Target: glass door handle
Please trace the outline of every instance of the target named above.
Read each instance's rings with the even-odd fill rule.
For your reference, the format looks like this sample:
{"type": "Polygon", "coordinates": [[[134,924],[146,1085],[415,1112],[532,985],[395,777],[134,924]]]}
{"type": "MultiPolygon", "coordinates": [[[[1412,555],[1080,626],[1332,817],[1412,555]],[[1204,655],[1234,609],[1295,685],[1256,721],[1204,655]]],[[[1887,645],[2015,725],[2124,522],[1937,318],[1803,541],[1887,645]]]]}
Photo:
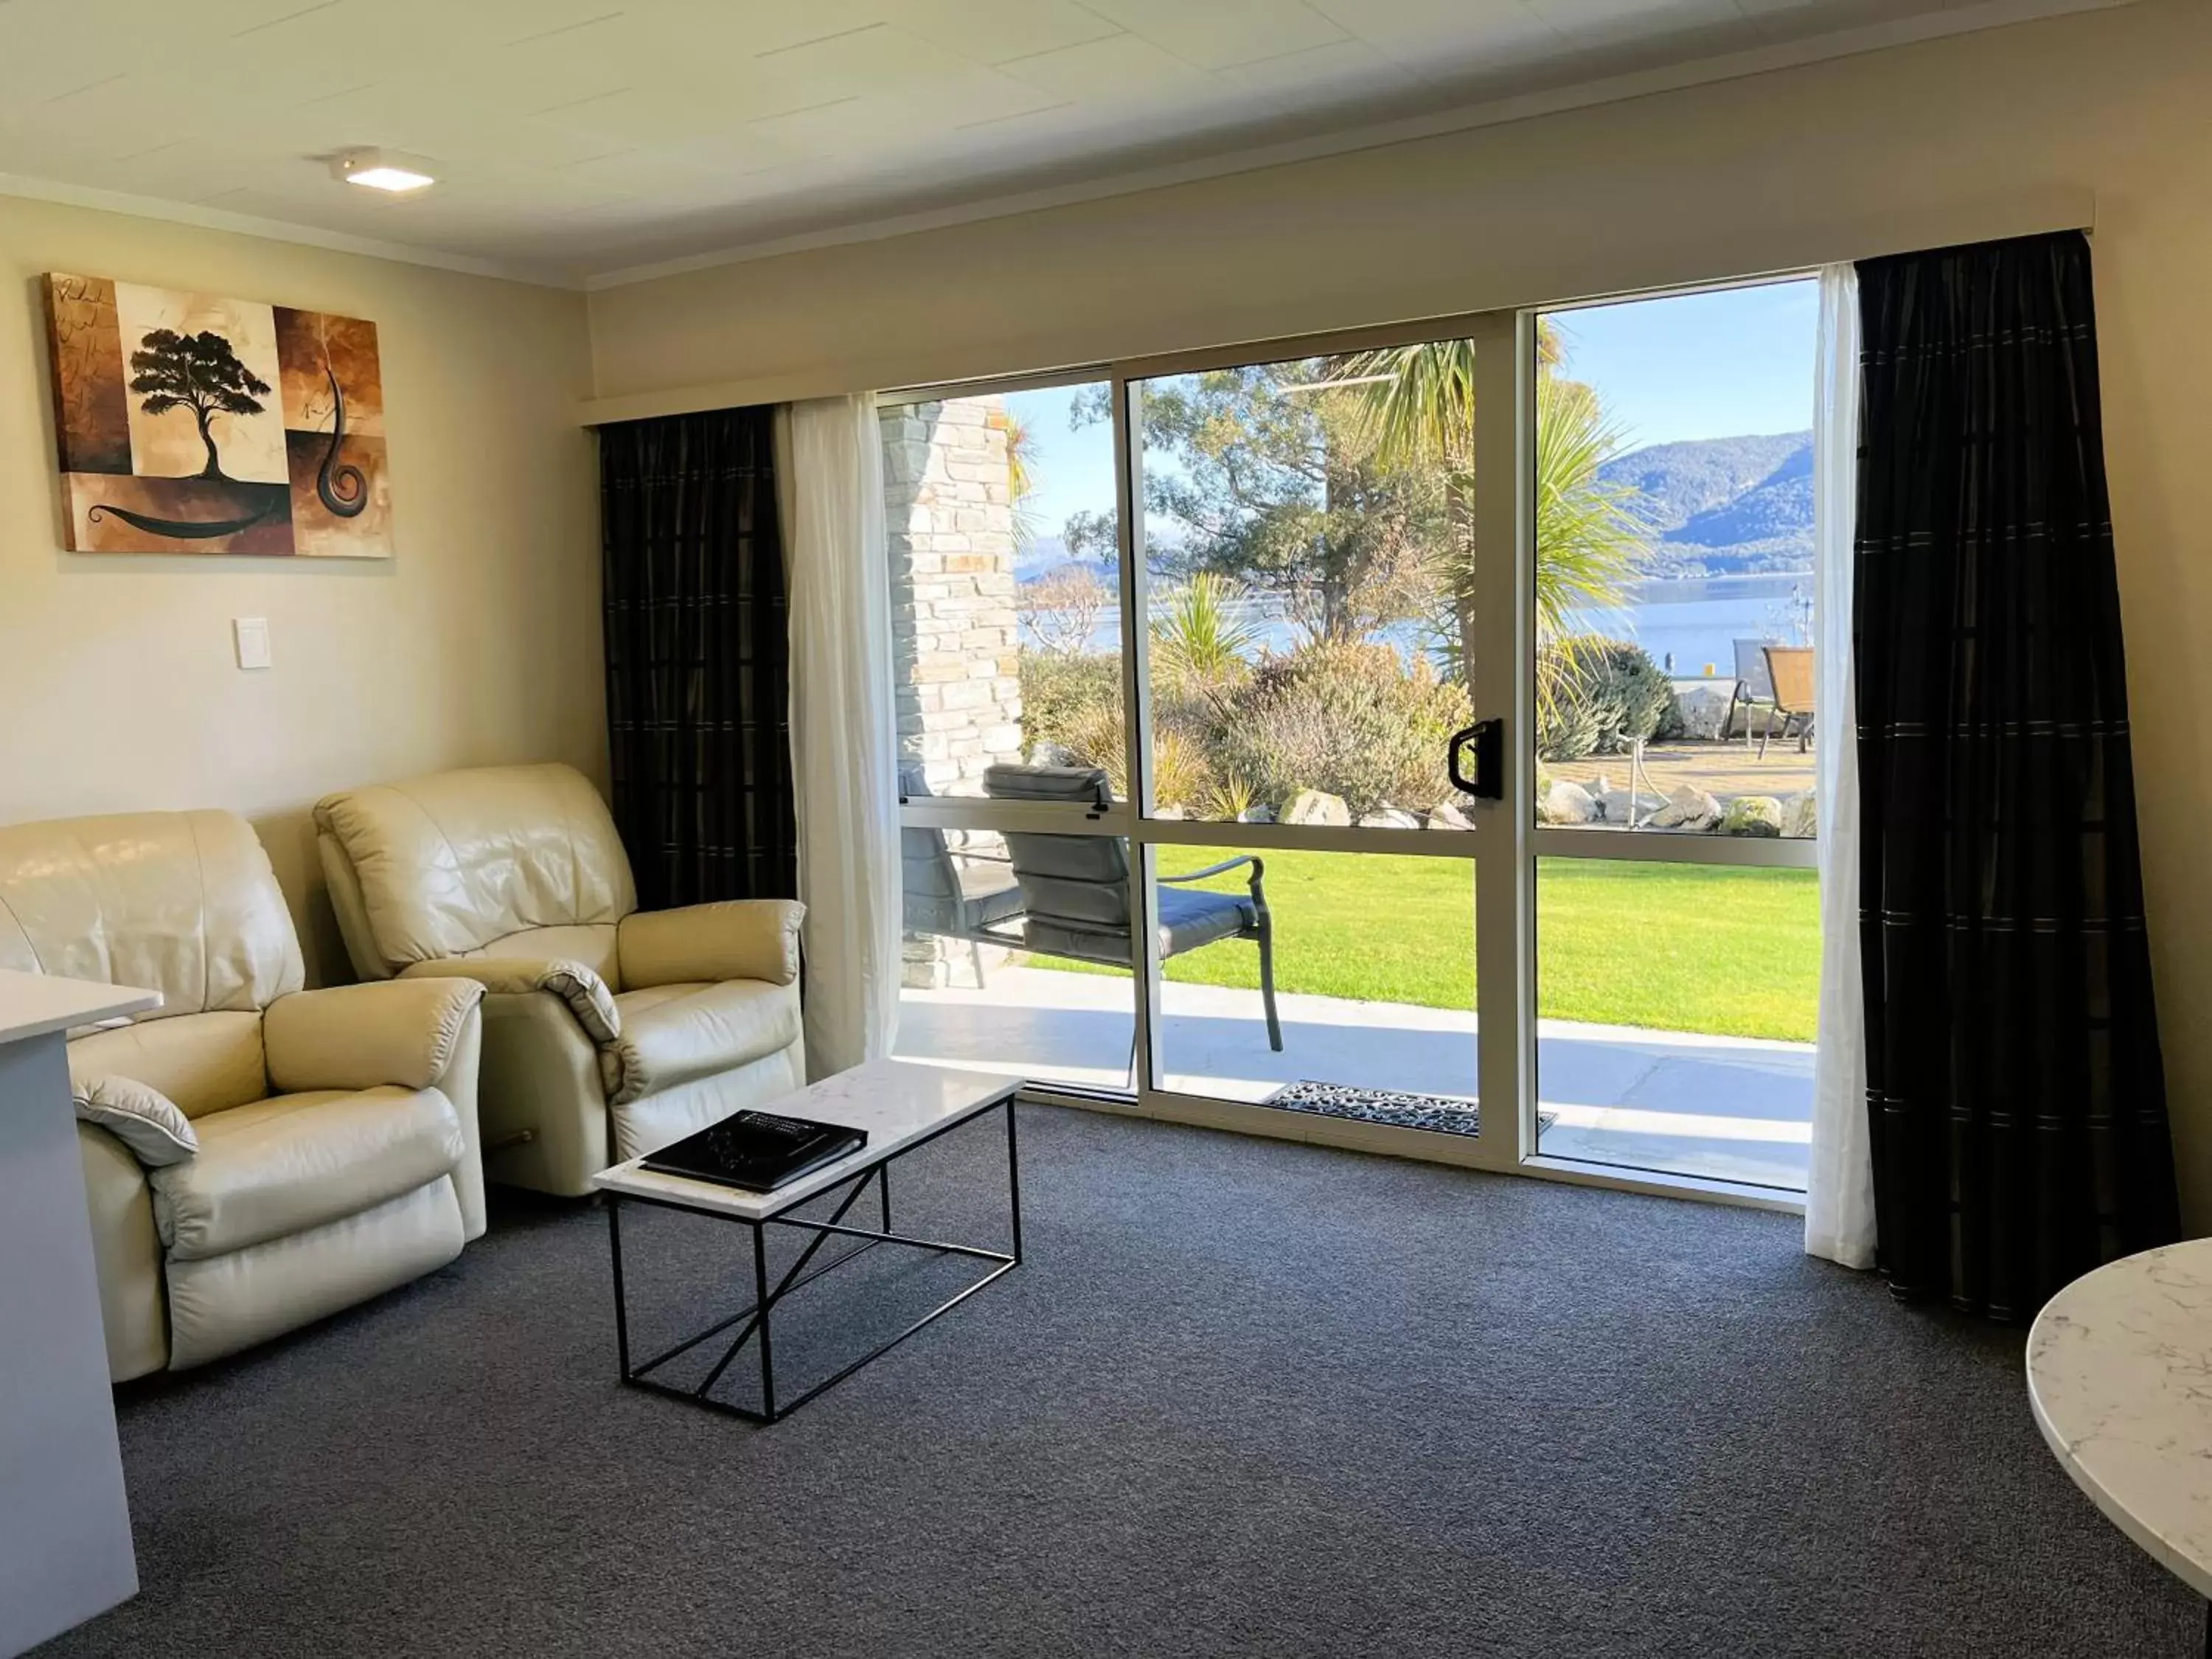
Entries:
{"type": "Polygon", "coordinates": [[[1447,769],[1451,782],[1466,794],[1480,799],[1494,800],[1503,799],[1504,782],[1504,720],[1492,719],[1475,723],[1453,734],[1448,742],[1447,769]],[[1471,775],[1462,771],[1461,761],[1469,744],[1473,748],[1471,775]]]}

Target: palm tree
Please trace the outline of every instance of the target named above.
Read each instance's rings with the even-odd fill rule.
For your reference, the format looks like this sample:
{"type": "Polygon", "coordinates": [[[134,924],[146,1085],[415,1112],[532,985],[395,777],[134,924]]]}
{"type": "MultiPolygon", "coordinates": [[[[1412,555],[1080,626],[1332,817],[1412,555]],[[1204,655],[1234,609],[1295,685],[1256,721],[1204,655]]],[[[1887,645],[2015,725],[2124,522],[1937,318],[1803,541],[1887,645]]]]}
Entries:
{"type": "MultiPolygon", "coordinates": [[[[1572,666],[1567,640],[1577,613],[1617,605],[1624,585],[1633,578],[1648,547],[1649,530],[1632,510],[1633,490],[1601,481],[1600,469],[1624,448],[1624,429],[1607,417],[1595,389],[1559,374],[1564,356],[1555,331],[1540,325],[1538,337],[1535,588],[1540,697],[1549,700],[1562,673],[1572,666]]],[[[1457,655],[1462,681],[1473,658],[1478,594],[1475,550],[1474,441],[1475,348],[1468,340],[1450,340],[1364,353],[1350,366],[1346,378],[1362,381],[1365,419],[1382,458],[1392,465],[1441,468],[1446,479],[1448,536],[1438,584],[1451,611],[1447,655],[1457,655]]]]}
{"type": "Polygon", "coordinates": [[[1015,546],[1018,551],[1026,550],[1034,542],[1041,522],[1037,514],[1029,504],[1037,487],[1035,434],[1026,420],[1010,410],[1005,413],[1005,425],[1008,493],[1015,546]]]}
{"type": "Polygon", "coordinates": [[[1605,482],[1600,476],[1603,465],[1625,448],[1624,428],[1607,416],[1595,390],[1586,384],[1544,373],[1538,380],[1535,446],[1535,549],[1534,596],[1540,659],[1565,657],[1576,615],[1618,606],[1626,585],[1634,579],[1649,549],[1650,529],[1634,510],[1634,488],[1605,482]]]}

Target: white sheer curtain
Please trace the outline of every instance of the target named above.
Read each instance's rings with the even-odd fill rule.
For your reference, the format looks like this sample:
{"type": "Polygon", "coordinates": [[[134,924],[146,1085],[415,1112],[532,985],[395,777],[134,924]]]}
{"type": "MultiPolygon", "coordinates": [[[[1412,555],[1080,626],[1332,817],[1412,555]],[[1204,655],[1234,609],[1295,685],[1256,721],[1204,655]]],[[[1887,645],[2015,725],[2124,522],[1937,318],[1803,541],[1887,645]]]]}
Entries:
{"type": "Polygon", "coordinates": [[[1816,580],[1817,806],[1823,947],[1805,1243],[1807,1252],[1859,1269],[1874,1266],[1875,1235],[1866,1089],[1866,1060],[1859,916],[1859,805],[1851,652],[1852,558],[1859,415],[1859,317],[1856,271],[1847,263],[1822,270],[1814,436],[1816,580]]]}
{"type": "Polygon", "coordinates": [[[805,959],[805,1027],[810,1075],[816,1079],[889,1053],[896,1032],[901,966],[899,852],[890,638],[879,439],[872,398],[859,396],[797,403],[778,412],[777,466],[788,574],[791,660],[791,727],[805,959]]]}

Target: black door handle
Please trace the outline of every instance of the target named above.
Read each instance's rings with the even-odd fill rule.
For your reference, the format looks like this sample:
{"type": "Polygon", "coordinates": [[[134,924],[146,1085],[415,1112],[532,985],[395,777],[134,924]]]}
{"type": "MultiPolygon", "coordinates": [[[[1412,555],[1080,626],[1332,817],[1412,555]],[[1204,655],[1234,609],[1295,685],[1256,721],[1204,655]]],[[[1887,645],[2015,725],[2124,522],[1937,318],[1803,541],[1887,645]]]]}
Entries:
{"type": "Polygon", "coordinates": [[[1496,800],[1504,798],[1504,721],[1498,718],[1477,722],[1453,734],[1448,742],[1447,769],[1451,782],[1462,792],[1474,798],[1496,800]],[[1471,743],[1474,747],[1472,777],[1462,771],[1461,763],[1463,749],[1471,743]]]}

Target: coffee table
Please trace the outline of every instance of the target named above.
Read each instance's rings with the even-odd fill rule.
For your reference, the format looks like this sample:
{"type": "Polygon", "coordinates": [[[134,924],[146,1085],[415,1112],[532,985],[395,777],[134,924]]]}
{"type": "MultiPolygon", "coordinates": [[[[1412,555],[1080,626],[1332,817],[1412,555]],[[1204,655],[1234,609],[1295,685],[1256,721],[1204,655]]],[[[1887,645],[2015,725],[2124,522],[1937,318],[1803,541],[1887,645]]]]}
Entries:
{"type": "Polygon", "coordinates": [[[613,1272],[618,1352],[622,1382],[758,1423],[775,1423],[889,1351],[1021,1263],[1022,1249],[1015,1098],[1022,1085],[1017,1079],[878,1059],[771,1103],[763,1110],[866,1130],[867,1146],[768,1194],[759,1194],[648,1170],[636,1158],[596,1174],[592,1182],[605,1196],[613,1272]],[[778,1399],[770,1322],[777,1306],[791,1291],[883,1243],[995,1263],[991,1271],[884,1342],[788,1401],[778,1399]],[[721,1218],[751,1229],[753,1284],[749,1304],[641,1363],[632,1363],[620,1213],[625,1203],[641,1203],[721,1218]],[[1010,1252],[894,1233],[889,1167],[897,1159],[995,1109],[1004,1109],[1012,1243],[1010,1252]],[[749,1342],[756,1346],[762,1398],[759,1408],[714,1398],[710,1392],[749,1342]],[[734,1328],[734,1334],[700,1383],[681,1388],[653,1375],[668,1363],[734,1328]],[[768,1229],[800,1230],[814,1235],[793,1263],[771,1285],[768,1266],[768,1229]],[[847,1216],[872,1185],[878,1190],[878,1228],[849,1224],[847,1216]],[[794,1215],[799,1205],[847,1188],[826,1219],[794,1215]],[[811,1267],[822,1246],[834,1237],[866,1241],[833,1261],[811,1267]]]}
{"type": "MultiPolygon", "coordinates": [[[[2212,1597],[2212,1240],[2198,1240],[2148,1250],[2097,1268],[2062,1289],[2039,1312],[2029,1333],[2026,1365],[2031,1407],[2039,1428],[2062,1467],[2111,1522],[2199,1596],[2212,1597]]],[[[2208,1609],[2208,1652],[2212,1652],[2212,1609],[2208,1609]]]]}

